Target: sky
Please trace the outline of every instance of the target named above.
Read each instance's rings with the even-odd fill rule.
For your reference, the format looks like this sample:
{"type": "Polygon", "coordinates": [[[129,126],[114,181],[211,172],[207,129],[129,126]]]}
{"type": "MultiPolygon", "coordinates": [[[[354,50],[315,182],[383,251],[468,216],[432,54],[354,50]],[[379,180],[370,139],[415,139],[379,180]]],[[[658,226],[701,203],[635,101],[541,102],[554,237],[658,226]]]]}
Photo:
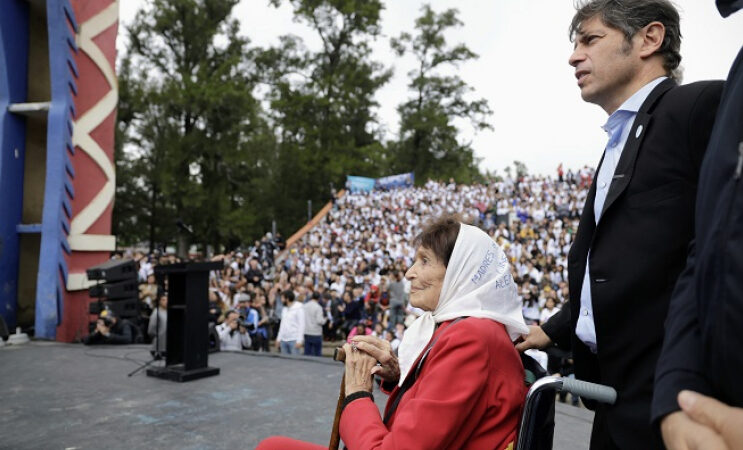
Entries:
{"type": "MultiPolygon", "coordinates": [[[[573,47],[567,35],[568,26],[574,13],[573,0],[430,0],[430,4],[437,13],[455,7],[464,26],[448,30],[445,36],[449,44],[464,43],[480,57],[457,68],[458,75],[474,89],[471,98],[485,98],[493,111],[490,121],[494,129],[475,133],[466,122],[458,123],[462,140],[471,142],[477,157],[482,158],[480,169],[501,172],[515,160],[523,161],[531,173],[554,174],[558,164],[574,169],[598,164],[607,136],[601,128],[608,116],[600,107],[582,101],[571,67],[566,63],[573,47]]],[[[743,10],[723,20],[712,0],[675,0],[681,15],[683,83],[707,79],[724,79],[743,43],[743,10]]],[[[395,139],[398,128],[397,104],[411,95],[408,89],[408,72],[415,66],[412,58],[394,56],[388,40],[404,31],[411,32],[424,0],[387,0],[382,16],[382,34],[373,44],[375,59],[394,69],[393,79],[378,91],[377,99],[380,105],[377,114],[386,131],[386,139],[395,139]]],[[[279,9],[269,6],[268,0],[242,0],[232,12],[241,24],[241,32],[256,46],[276,45],[280,35],[292,34],[302,37],[309,48],[319,48],[319,38],[306,26],[292,21],[292,11],[286,1],[279,9]]],[[[147,0],[120,0],[120,21],[124,27],[132,21],[137,11],[147,4],[147,0]]],[[[122,52],[126,45],[126,33],[122,26],[117,43],[118,52],[122,52]]]]}

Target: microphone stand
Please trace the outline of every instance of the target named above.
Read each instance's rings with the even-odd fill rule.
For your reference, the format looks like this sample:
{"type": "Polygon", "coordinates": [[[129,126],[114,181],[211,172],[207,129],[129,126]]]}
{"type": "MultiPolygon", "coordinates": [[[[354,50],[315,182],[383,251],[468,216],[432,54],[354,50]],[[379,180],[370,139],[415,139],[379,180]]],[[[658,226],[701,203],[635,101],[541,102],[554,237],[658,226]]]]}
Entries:
{"type": "Polygon", "coordinates": [[[162,360],[162,355],[160,351],[159,339],[160,315],[160,311],[159,298],[158,298],[155,310],[156,318],[156,329],[155,344],[155,348],[152,359],[128,374],[127,377],[131,377],[145,368],[146,368],[152,364],[156,361],[162,360]]]}

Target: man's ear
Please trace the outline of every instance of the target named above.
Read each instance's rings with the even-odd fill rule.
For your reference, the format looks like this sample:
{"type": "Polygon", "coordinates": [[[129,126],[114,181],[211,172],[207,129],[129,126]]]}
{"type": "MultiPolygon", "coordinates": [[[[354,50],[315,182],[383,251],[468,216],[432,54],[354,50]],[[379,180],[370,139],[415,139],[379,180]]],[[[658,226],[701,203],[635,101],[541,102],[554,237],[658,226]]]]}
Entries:
{"type": "Polygon", "coordinates": [[[665,26],[660,22],[654,21],[642,28],[635,36],[640,39],[640,56],[643,58],[647,58],[653,55],[659,50],[663,43],[665,35],[665,26]]]}

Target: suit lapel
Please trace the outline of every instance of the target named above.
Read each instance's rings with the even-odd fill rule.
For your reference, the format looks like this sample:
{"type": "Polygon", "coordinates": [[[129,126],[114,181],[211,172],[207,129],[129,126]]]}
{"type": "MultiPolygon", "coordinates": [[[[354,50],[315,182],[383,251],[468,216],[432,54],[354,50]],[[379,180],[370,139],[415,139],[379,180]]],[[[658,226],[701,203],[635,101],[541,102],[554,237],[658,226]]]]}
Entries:
{"type": "Polygon", "coordinates": [[[656,86],[642,105],[636,116],[629,134],[626,143],[612,179],[601,214],[602,218],[605,213],[628,186],[633,175],[636,160],[643,140],[651,125],[652,111],[657,101],[670,89],[676,86],[675,82],[668,78],[656,86]]]}
{"type": "Polygon", "coordinates": [[[584,204],[580,219],[577,233],[568,255],[568,262],[570,266],[574,265],[578,266],[584,264],[595,229],[596,224],[594,218],[594,207],[596,192],[596,176],[603,163],[604,157],[603,154],[596,170],[584,204]]]}

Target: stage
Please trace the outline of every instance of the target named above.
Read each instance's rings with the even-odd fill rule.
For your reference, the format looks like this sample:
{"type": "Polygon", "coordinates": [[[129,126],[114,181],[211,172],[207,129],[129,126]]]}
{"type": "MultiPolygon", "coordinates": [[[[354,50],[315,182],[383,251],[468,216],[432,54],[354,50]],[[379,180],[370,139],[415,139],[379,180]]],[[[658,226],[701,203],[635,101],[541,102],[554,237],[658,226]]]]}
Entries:
{"type": "MultiPolygon", "coordinates": [[[[104,449],[160,448],[201,449],[254,448],[261,439],[272,435],[281,434],[326,445],[329,439],[342,371],[341,365],[327,358],[292,357],[253,352],[233,353],[222,352],[209,355],[209,366],[221,368],[221,375],[185,383],[179,383],[148,377],[142,371],[130,378],[126,375],[150,359],[149,348],[143,345],[86,347],[82,345],[36,341],[29,344],[0,347],[0,396],[3,412],[0,416],[0,449],[104,449]]],[[[558,403],[554,449],[587,449],[593,415],[590,411],[558,403]]],[[[375,400],[381,409],[387,399],[383,394],[375,391],[375,400]]]]}

